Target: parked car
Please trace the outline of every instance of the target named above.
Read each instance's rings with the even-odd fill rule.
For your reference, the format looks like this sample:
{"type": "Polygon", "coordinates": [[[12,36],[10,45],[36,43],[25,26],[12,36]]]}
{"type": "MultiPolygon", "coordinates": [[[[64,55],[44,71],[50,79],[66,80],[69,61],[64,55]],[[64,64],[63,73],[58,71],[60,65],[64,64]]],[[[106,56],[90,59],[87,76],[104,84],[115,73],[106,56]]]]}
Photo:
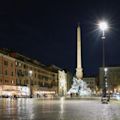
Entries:
{"type": "Polygon", "coordinates": [[[108,104],[108,103],[110,100],[108,96],[104,96],[101,98],[101,102],[107,104],[108,104]]]}
{"type": "Polygon", "coordinates": [[[110,100],[110,94],[103,94],[101,100],[102,104],[103,103],[109,104],[108,103],[110,100]]]}

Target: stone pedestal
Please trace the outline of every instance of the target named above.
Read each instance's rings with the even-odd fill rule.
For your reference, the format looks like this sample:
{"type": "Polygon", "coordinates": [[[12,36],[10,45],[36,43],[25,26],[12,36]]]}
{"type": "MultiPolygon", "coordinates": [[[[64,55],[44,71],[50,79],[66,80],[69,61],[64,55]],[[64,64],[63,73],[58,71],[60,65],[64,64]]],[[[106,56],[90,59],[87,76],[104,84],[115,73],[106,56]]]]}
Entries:
{"type": "Polygon", "coordinates": [[[76,68],[76,78],[79,80],[83,78],[83,73],[82,68],[76,68]]]}

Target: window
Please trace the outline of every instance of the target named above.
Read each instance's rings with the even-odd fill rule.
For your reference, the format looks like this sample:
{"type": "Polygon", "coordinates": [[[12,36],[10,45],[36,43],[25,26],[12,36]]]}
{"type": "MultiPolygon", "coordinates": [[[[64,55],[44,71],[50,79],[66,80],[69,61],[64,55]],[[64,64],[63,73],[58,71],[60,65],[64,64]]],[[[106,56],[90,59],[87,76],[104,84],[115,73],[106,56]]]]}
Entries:
{"type": "Polygon", "coordinates": [[[0,76],[2,73],[2,68],[0,66],[0,76]]]}
{"type": "Polygon", "coordinates": [[[21,80],[17,79],[16,78],[17,85],[21,85],[21,80]]]}
{"type": "Polygon", "coordinates": [[[11,74],[12,77],[14,75],[12,71],[11,74]]]}
{"type": "Polygon", "coordinates": [[[6,69],[5,71],[5,75],[8,75],[8,71],[6,69]]]}
{"type": "Polygon", "coordinates": [[[18,62],[16,60],[16,66],[18,66],[18,62]]]}
{"type": "Polygon", "coordinates": [[[28,80],[26,80],[26,84],[28,84],[28,80]]]}
{"type": "Polygon", "coordinates": [[[28,76],[28,71],[24,71],[24,75],[27,76],[28,76]]]}
{"type": "Polygon", "coordinates": [[[22,71],[23,70],[19,69],[17,71],[17,75],[19,76],[23,76],[22,71]]]}
{"type": "Polygon", "coordinates": [[[36,77],[36,72],[35,74],[35,79],[36,77]]]}
{"type": "Polygon", "coordinates": [[[21,65],[23,64],[19,63],[19,67],[23,66],[21,65]]]}
{"type": "Polygon", "coordinates": [[[24,64],[23,66],[25,70],[26,66],[26,65],[24,64]]]}
{"type": "Polygon", "coordinates": [[[7,66],[8,66],[8,61],[4,61],[4,65],[7,66]]]}
{"type": "Polygon", "coordinates": [[[13,63],[11,63],[11,67],[13,67],[13,63]]]}
{"type": "Polygon", "coordinates": [[[31,85],[33,85],[33,80],[31,80],[31,85]]]}
{"type": "Polygon", "coordinates": [[[42,77],[39,73],[38,78],[38,79],[42,79],[42,77]]]}
{"type": "Polygon", "coordinates": [[[5,83],[8,83],[10,81],[6,80],[5,79],[5,83]]]}
{"type": "Polygon", "coordinates": [[[53,80],[55,80],[55,75],[53,73],[52,77],[53,75],[53,80]]]}
{"type": "Polygon", "coordinates": [[[2,79],[0,79],[0,83],[2,83],[2,79]]]}

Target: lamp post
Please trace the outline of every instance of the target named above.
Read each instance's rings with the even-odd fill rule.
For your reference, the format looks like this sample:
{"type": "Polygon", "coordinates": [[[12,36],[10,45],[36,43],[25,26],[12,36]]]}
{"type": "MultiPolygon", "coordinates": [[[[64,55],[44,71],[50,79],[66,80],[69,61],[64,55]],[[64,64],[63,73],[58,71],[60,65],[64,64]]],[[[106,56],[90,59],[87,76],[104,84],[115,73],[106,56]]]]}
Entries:
{"type": "Polygon", "coordinates": [[[29,81],[29,88],[30,92],[29,93],[29,97],[32,98],[32,90],[31,83],[31,79],[33,71],[31,70],[29,70],[29,78],[30,76],[29,81]]]}
{"type": "Polygon", "coordinates": [[[99,28],[102,32],[102,38],[101,36],[103,46],[102,44],[102,60],[103,74],[103,79],[104,85],[103,92],[103,96],[106,97],[106,93],[108,85],[107,80],[107,68],[105,68],[105,48],[104,41],[106,37],[105,36],[105,31],[108,30],[108,23],[104,21],[100,21],[102,22],[99,22],[98,27],[99,25],[99,28]]]}

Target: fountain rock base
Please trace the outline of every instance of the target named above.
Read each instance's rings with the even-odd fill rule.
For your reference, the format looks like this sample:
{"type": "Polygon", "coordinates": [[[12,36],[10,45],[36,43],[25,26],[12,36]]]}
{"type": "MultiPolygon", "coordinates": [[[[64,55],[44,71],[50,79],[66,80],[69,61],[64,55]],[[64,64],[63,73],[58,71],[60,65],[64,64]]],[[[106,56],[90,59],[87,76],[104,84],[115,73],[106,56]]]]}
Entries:
{"type": "Polygon", "coordinates": [[[68,92],[67,94],[71,95],[69,94],[73,93],[71,94],[76,94],[80,96],[91,96],[91,92],[92,93],[90,88],[88,88],[86,82],[80,79],[79,81],[77,78],[73,77],[73,82],[72,86],[68,92]]]}

